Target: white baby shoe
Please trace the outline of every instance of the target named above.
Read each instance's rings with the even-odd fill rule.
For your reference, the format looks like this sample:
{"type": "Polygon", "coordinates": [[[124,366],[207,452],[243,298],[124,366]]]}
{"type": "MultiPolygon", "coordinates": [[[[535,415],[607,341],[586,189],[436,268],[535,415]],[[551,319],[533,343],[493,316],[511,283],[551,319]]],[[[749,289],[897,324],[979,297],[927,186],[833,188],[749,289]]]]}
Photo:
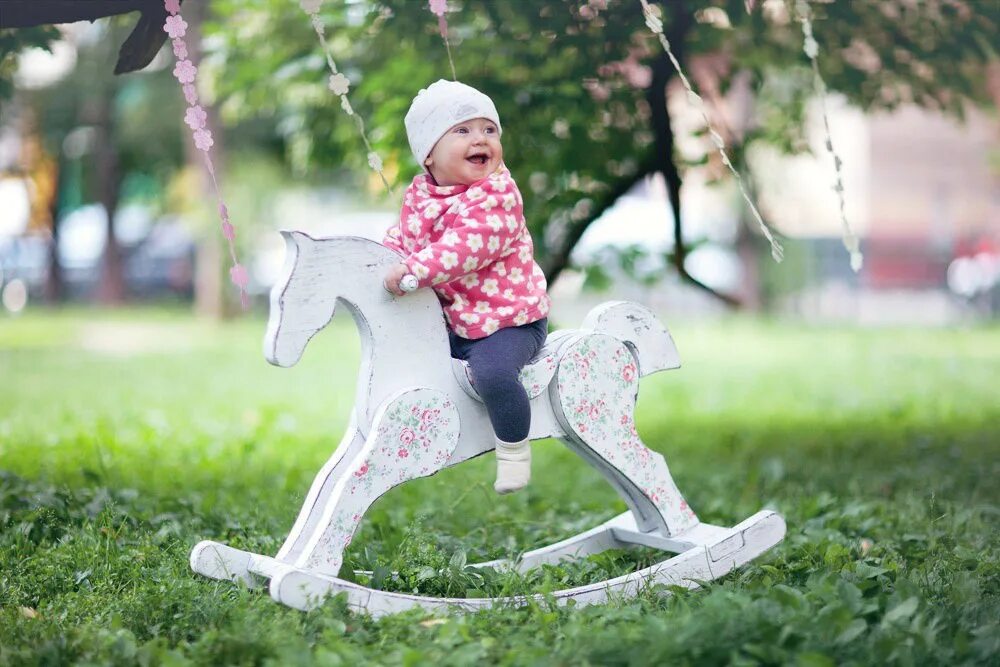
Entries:
{"type": "Polygon", "coordinates": [[[505,494],[513,492],[525,487],[530,480],[531,466],[531,456],[530,443],[528,439],[515,443],[509,443],[496,438],[496,449],[497,477],[494,486],[495,491],[500,494],[505,494]]]}

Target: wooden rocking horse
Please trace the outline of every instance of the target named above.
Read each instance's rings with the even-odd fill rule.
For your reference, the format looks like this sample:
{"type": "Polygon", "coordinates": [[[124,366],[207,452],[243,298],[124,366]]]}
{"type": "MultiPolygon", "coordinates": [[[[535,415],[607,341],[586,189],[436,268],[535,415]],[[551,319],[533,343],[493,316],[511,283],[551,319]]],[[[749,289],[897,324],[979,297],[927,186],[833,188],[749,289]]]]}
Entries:
{"type": "MultiPolygon", "coordinates": [[[[287,539],[274,557],[245,552],[210,540],[197,543],[190,556],[192,570],[211,578],[237,580],[256,587],[269,579],[272,598],[302,611],[315,607],[328,595],[345,593],[350,607],[378,616],[418,606],[431,610],[456,607],[473,611],[500,603],[523,604],[531,597],[464,599],[425,597],[373,589],[338,578],[344,552],[368,508],[392,487],[467,460],[494,448],[493,430],[485,408],[470,381],[465,361],[451,359],[446,327],[437,297],[428,289],[397,299],[382,287],[382,275],[400,256],[379,243],[359,237],[312,238],[300,232],[282,232],[287,245],[283,271],[271,294],[264,353],[270,363],[285,367],[296,364],[309,340],[329,323],[337,306],[347,307],[361,333],[362,353],[356,400],[347,434],[316,477],[287,539]]],[[[677,555],[630,574],[552,593],[555,600],[588,604],[605,602],[611,595],[630,596],[649,584],[661,583],[693,588],[700,581],[715,580],[759,555],[783,539],[786,524],[776,512],[762,510],[731,528],[702,524],[680,494],[661,455],[645,447],[636,432],[633,420],[639,377],[680,366],[677,351],[667,330],[648,309],[631,302],[605,302],[588,313],[580,329],[556,331],[520,375],[531,402],[530,439],[557,438],[602,473],[624,500],[630,510],[594,528],[554,544],[525,553],[518,562],[492,561],[471,566],[515,567],[520,571],[613,548],[643,545],[677,555]]]]}

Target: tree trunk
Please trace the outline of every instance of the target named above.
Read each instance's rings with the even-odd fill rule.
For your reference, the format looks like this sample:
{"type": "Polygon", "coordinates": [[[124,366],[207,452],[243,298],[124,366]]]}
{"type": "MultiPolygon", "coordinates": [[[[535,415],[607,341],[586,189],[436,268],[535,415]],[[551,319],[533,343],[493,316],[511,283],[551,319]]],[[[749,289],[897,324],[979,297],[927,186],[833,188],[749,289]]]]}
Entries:
{"type": "Polygon", "coordinates": [[[61,150],[57,151],[58,161],[55,173],[54,195],[51,200],[50,206],[51,228],[51,237],[48,255],[48,262],[44,292],[44,297],[46,302],[53,305],[61,303],[65,296],[65,288],[61,263],[58,251],[61,227],[59,217],[65,183],[65,171],[68,166],[66,158],[61,150]]]}
{"type": "Polygon", "coordinates": [[[107,240],[102,261],[100,278],[97,295],[100,302],[109,305],[118,305],[125,301],[126,291],[122,253],[116,237],[114,220],[116,214],[122,179],[119,157],[115,140],[111,108],[115,95],[115,87],[111,85],[104,95],[93,97],[96,111],[95,126],[95,147],[94,156],[96,165],[99,199],[107,214],[106,230],[107,240]]]}
{"type": "MultiPolygon", "coordinates": [[[[654,149],[644,159],[634,179],[623,181],[596,206],[591,217],[570,226],[561,245],[547,254],[542,267],[549,284],[553,284],[561,272],[567,266],[573,249],[582,237],[586,229],[637,182],[651,173],[658,171],[665,175],[674,222],[673,234],[675,243],[673,262],[682,279],[733,307],[739,304],[738,300],[731,296],[718,293],[689,274],[684,265],[686,250],[683,239],[683,219],[681,214],[680,195],[682,181],[674,152],[674,137],[667,107],[667,87],[674,74],[673,67],[665,53],[653,62],[653,79],[646,96],[651,110],[651,122],[655,137],[654,149]]],[[[678,8],[675,14],[669,14],[668,37],[677,59],[682,62],[684,43],[694,24],[692,12],[680,2],[670,8],[678,8]]]]}
{"type": "MultiPolygon", "coordinates": [[[[652,116],[651,121],[655,137],[656,170],[660,171],[665,179],[673,217],[674,250],[672,260],[676,270],[683,280],[731,306],[738,306],[739,302],[735,297],[717,292],[688,273],[685,264],[687,252],[683,237],[683,221],[680,195],[682,180],[675,153],[674,135],[667,103],[668,87],[675,74],[669,57],[665,53],[653,63],[653,78],[647,96],[652,116]]],[[[671,15],[666,35],[676,58],[683,65],[686,38],[693,25],[693,14],[682,2],[673,5],[677,12],[671,15]]]]}

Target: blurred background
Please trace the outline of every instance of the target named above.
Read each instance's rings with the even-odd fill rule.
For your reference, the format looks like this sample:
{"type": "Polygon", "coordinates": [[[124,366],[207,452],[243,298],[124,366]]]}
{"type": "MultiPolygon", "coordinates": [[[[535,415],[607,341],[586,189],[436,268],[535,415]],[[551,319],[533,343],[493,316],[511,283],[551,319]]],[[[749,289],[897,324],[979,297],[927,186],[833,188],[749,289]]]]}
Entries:
{"type": "MultiPolygon", "coordinates": [[[[715,317],[735,309],[819,322],[939,326],[995,319],[1000,311],[1000,200],[998,3],[949,1],[810,2],[821,79],[815,79],[794,5],[780,0],[658,3],[666,35],[764,219],[785,247],[784,261],[778,264],[690,98],[635,2],[454,0],[448,3],[448,37],[457,77],[494,97],[501,116],[506,161],[521,188],[539,262],[548,274],[555,322],[572,327],[593,304],[612,298],[629,298],[676,317],[715,317]],[[863,267],[852,271],[842,220],[861,240],[863,267]],[[841,169],[845,204],[842,219],[834,159],[826,147],[824,109],[841,169]]],[[[238,293],[228,280],[229,257],[203,155],[192,143],[159,1],[65,3],[12,1],[0,5],[0,318],[65,305],[167,303],[216,319],[238,315],[238,293]]],[[[349,97],[385,167],[391,193],[371,169],[356,124],[327,86],[328,64],[307,15],[291,0],[188,0],[181,5],[200,99],[216,141],[211,153],[236,231],[238,257],[249,269],[253,308],[263,314],[284,251],[277,229],[380,237],[397,216],[402,190],[416,172],[401,120],[416,90],[452,73],[447,51],[427,3],[414,0],[327,0],[319,10],[330,54],[350,81],[349,97]]]]}

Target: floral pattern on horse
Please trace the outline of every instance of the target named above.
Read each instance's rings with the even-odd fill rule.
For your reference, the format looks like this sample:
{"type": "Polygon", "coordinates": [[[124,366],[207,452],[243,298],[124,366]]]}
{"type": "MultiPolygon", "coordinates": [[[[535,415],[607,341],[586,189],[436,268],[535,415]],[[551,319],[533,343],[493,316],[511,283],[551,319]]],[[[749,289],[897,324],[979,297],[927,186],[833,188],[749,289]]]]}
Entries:
{"type": "Polygon", "coordinates": [[[698,520],[673,482],[663,456],[647,448],[638,436],[633,416],[637,395],[639,376],[635,358],[624,344],[610,336],[596,335],[582,338],[561,358],[558,380],[558,390],[563,413],[577,435],[583,442],[634,482],[656,507],[673,531],[681,530],[696,524],[698,520]]]}
{"type": "Polygon", "coordinates": [[[308,559],[307,566],[331,574],[339,572],[344,551],[350,543],[363,515],[373,501],[393,487],[408,480],[430,475],[444,467],[457,442],[459,425],[455,406],[447,396],[431,390],[415,390],[392,402],[379,424],[368,455],[349,474],[343,501],[338,507],[308,559]]]}

